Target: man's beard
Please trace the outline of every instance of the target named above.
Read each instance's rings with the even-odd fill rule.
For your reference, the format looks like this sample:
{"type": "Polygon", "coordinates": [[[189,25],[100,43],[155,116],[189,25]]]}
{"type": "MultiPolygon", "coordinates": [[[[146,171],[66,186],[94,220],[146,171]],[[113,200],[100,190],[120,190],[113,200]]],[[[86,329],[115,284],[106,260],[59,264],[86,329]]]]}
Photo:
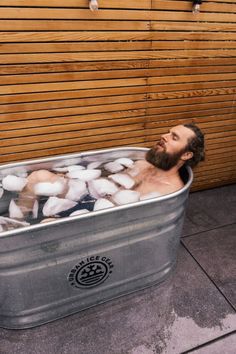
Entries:
{"type": "Polygon", "coordinates": [[[166,152],[167,151],[157,151],[156,148],[151,148],[146,154],[145,159],[146,157],[146,161],[150,163],[156,167],[166,171],[170,170],[172,167],[176,166],[181,156],[185,151],[185,148],[180,151],[176,153],[171,154],[166,152]]]}

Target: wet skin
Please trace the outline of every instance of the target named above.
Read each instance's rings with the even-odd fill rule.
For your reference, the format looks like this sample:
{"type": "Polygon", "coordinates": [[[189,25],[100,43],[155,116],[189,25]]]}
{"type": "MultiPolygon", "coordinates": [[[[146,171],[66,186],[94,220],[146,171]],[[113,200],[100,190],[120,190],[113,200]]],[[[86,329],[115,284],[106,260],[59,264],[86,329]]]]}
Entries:
{"type": "MultiPolygon", "coordinates": [[[[157,167],[145,160],[136,161],[132,169],[128,169],[127,172],[135,179],[136,185],[134,189],[144,195],[155,191],[163,195],[175,192],[183,187],[184,185],[179,175],[179,169],[188,159],[192,157],[192,152],[183,152],[175,165],[167,171],[157,167]]],[[[170,154],[170,155],[177,154],[185,148],[188,142],[188,139],[192,138],[194,134],[190,129],[183,126],[183,124],[170,129],[168,133],[162,135],[160,140],[154,145],[153,149],[155,154],[160,154],[163,152],[170,154]]]]}

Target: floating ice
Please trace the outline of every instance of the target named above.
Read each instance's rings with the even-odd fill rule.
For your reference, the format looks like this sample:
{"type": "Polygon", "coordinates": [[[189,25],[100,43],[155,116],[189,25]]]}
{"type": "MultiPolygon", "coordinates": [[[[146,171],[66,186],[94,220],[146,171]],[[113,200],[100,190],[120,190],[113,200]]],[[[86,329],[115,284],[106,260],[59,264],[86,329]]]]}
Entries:
{"type": "Polygon", "coordinates": [[[58,220],[58,218],[48,218],[44,219],[40,222],[41,224],[46,223],[53,221],[58,220]]]}
{"type": "Polygon", "coordinates": [[[35,194],[41,196],[55,196],[60,194],[64,191],[65,185],[65,183],[63,179],[51,183],[49,182],[42,182],[36,183],[34,187],[33,188],[35,194]]]}
{"type": "Polygon", "coordinates": [[[7,176],[8,175],[14,175],[20,177],[26,178],[27,176],[27,171],[25,167],[21,166],[22,167],[14,167],[1,170],[0,171],[0,179],[1,179],[7,176]]]}
{"type": "Polygon", "coordinates": [[[79,209],[81,210],[77,210],[71,213],[69,216],[75,216],[87,213],[89,213],[89,210],[85,209],[79,209]]]}
{"type": "Polygon", "coordinates": [[[85,167],[81,165],[69,165],[71,166],[61,167],[55,167],[54,166],[53,171],[60,172],[64,172],[62,173],[69,172],[78,170],[82,170],[86,168],[85,167]]]}
{"type": "Polygon", "coordinates": [[[18,177],[13,175],[9,175],[5,177],[4,177],[2,181],[2,185],[5,190],[12,191],[18,191],[18,192],[22,191],[25,186],[27,183],[27,179],[22,177],[18,177]]]}
{"type": "Polygon", "coordinates": [[[113,162],[109,162],[104,165],[104,168],[108,171],[112,173],[116,173],[122,171],[124,168],[124,166],[119,163],[118,163],[114,161],[113,162]]]}
{"type": "Polygon", "coordinates": [[[97,200],[94,205],[94,211],[100,210],[102,209],[106,209],[114,206],[114,204],[108,200],[104,198],[101,198],[97,200]]]}
{"type": "Polygon", "coordinates": [[[135,182],[131,177],[126,174],[122,173],[116,173],[118,174],[114,174],[107,177],[111,179],[115,182],[121,186],[127,189],[131,189],[135,184],[135,182]]]}
{"type": "Polygon", "coordinates": [[[33,217],[35,220],[38,216],[38,214],[39,204],[37,200],[35,200],[32,210],[33,217]]]}
{"type": "Polygon", "coordinates": [[[0,224],[3,225],[8,225],[17,226],[15,227],[20,226],[26,226],[31,225],[28,222],[22,221],[17,220],[9,218],[10,217],[6,217],[0,216],[0,224]]]}
{"type": "Polygon", "coordinates": [[[43,215],[48,216],[52,216],[56,215],[56,214],[69,209],[73,207],[77,204],[76,202],[66,199],[55,197],[50,197],[46,202],[43,208],[43,215]]]}
{"type": "Polygon", "coordinates": [[[70,165],[72,166],[68,166],[68,172],[76,171],[80,170],[84,170],[86,168],[84,166],[80,165],[70,165]]]}
{"type": "Polygon", "coordinates": [[[84,170],[72,171],[66,174],[66,176],[70,178],[74,178],[78,179],[82,181],[89,181],[100,177],[101,175],[101,170],[93,169],[86,169],[88,170],[84,170]]]}
{"type": "Polygon", "coordinates": [[[128,168],[129,167],[131,167],[134,163],[134,161],[128,158],[124,158],[126,157],[122,158],[119,158],[114,161],[115,162],[120,164],[128,168]]]}
{"type": "Polygon", "coordinates": [[[99,167],[102,163],[103,162],[95,161],[93,162],[92,162],[88,164],[87,169],[95,169],[99,167]]]}
{"type": "Polygon", "coordinates": [[[10,218],[23,219],[24,217],[24,215],[20,208],[15,202],[13,199],[12,199],[9,206],[9,214],[10,218]]]}
{"type": "Polygon", "coordinates": [[[89,191],[91,195],[97,199],[104,196],[108,195],[112,195],[118,191],[118,187],[112,182],[108,180],[105,178],[100,178],[89,182],[89,191]]]}
{"type": "Polygon", "coordinates": [[[92,198],[99,199],[100,197],[100,196],[97,191],[93,184],[94,183],[90,183],[93,181],[89,181],[88,184],[88,188],[89,194],[92,198]]]}
{"type": "Polygon", "coordinates": [[[69,189],[65,197],[65,198],[73,201],[77,201],[87,194],[88,193],[87,189],[86,184],[84,181],[78,180],[69,180],[68,184],[69,188],[69,189]]]}
{"type": "Polygon", "coordinates": [[[68,172],[68,167],[54,167],[53,166],[52,171],[63,173],[68,172]]]}
{"type": "Polygon", "coordinates": [[[76,165],[82,161],[82,158],[78,157],[73,157],[75,158],[71,158],[64,160],[59,161],[55,163],[54,162],[53,169],[54,169],[58,167],[66,167],[72,165],[76,165]]]}
{"type": "Polygon", "coordinates": [[[140,200],[145,200],[153,198],[159,197],[162,195],[158,192],[150,192],[150,193],[143,195],[140,197],[140,200]]]}
{"type": "Polygon", "coordinates": [[[123,190],[119,191],[115,194],[112,197],[113,201],[118,205],[127,204],[139,201],[140,195],[140,193],[135,191],[129,190],[123,190]]]}
{"type": "Polygon", "coordinates": [[[1,198],[4,192],[3,188],[0,187],[0,198],[1,198]]]}

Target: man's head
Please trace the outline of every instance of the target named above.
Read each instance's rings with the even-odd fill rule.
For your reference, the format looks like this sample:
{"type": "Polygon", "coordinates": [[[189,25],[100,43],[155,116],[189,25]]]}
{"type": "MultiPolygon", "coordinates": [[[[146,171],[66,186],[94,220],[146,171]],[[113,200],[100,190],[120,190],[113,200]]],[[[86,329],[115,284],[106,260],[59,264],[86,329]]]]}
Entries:
{"type": "Polygon", "coordinates": [[[147,152],[146,156],[146,160],[153,165],[163,170],[167,171],[175,166],[179,168],[185,164],[194,167],[201,161],[204,160],[204,136],[200,129],[196,125],[192,124],[185,124],[176,126],[170,129],[168,133],[162,135],[160,141],[158,141],[154,147],[147,152]]]}

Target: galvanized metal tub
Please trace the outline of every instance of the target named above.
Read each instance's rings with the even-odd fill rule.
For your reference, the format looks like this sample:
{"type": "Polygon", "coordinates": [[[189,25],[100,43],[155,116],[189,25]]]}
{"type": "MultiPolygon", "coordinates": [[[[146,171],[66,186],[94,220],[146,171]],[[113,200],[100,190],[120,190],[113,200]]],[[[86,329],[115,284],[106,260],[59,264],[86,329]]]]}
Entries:
{"type": "MultiPolygon", "coordinates": [[[[184,188],[174,193],[164,196],[134,203],[93,212],[73,217],[64,218],[45,224],[39,224],[5,232],[0,234],[0,326],[5,328],[16,329],[33,327],[65,316],[128,293],[144,288],[164,280],[172,270],[175,264],[189,190],[193,177],[191,169],[187,168],[184,172],[185,184],[184,188]]],[[[54,163],[62,162],[75,161],[79,158],[91,160],[102,159],[112,159],[125,156],[135,159],[144,158],[147,148],[121,148],[95,151],[79,154],[68,155],[1,166],[0,171],[7,169],[24,168],[30,171],[45,168],[50,169],[54,163]]],[[[1,210],[5,207],[0,201],[1,210]]]]}

